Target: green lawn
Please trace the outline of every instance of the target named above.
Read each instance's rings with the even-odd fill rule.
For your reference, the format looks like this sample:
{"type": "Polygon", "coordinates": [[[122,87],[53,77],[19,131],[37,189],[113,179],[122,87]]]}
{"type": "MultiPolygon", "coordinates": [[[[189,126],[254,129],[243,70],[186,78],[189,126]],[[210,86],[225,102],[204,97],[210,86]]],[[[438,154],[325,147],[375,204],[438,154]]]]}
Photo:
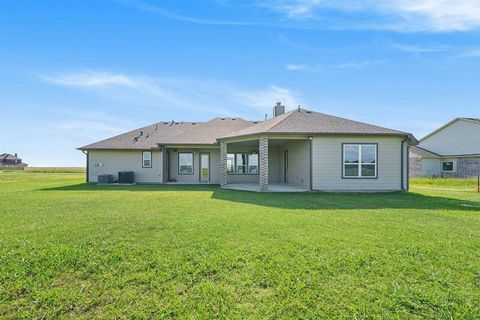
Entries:
{"type": "Polygon", "coordinates": [[[388,318],[474,319],[480,317],[480,194],[474,192],[474,182],[455,187],[455,183],[413,181],[411,193],[355,194],[307,193],[303,194],[265,194],[225,190],[212,186],[143,186],[121,187],[86,185],[82,174],[53,173],[0,172],[0,318],[229,318],[304,318],[345,318],[349,319],[388,318]]]}

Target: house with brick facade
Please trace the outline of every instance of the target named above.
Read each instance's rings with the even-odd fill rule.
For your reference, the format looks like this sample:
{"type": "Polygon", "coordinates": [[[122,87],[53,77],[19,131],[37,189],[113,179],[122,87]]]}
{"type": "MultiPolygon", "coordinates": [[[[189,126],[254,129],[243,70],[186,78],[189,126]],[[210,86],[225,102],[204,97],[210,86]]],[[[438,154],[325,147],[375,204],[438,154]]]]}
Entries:
{"type": "Polygon", "coordinates": [[[480,118],[456,118],[449,122],[420,139],[419,144],[410,148],[409,170],[411,176],[440,177],[466,177],[475,176],[480,173],[480,118]]]}
{"type": "Polygon", "coordinates": [[[215,118],[205,122],[184,122],[168,121],[160,122],[78,148],[86,154],[87,182],[97,183],[99,175],[111,175],[117,177],[119,172],[128,171],[134,175],[135,183],[218,184],[225,188],[259,191],[395,191],[408,190],[408,149],[418,141],[409,133],[342,118],[300,108],[285,113],[285,107],[278,102],[273,109],[273,117],[264,121],[250,121],[239,118],[215,118]]]}

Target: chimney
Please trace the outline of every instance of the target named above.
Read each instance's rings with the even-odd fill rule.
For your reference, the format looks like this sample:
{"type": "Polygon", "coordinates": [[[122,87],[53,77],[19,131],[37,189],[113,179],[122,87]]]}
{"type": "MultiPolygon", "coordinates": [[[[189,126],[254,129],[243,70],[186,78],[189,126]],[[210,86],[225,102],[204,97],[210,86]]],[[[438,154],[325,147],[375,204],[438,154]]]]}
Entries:
{"type": "Polygon", "coordinates": [[[17,153],[15,153],[14,156],[17,157],[17,153]]]}
{"type": "Polygon", "coordinates": [[[281,115],[285,113],[285,106],[282,105],[281,102],[277,102],[273,109],[273,117],[275,117],[281,115]]]}

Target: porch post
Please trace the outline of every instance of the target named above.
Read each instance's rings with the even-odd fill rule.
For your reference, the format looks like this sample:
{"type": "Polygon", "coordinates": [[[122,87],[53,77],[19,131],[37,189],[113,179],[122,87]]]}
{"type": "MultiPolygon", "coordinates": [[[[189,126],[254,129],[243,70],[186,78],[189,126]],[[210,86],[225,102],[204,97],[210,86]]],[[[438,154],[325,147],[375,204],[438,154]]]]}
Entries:
{"type": "Polygon", "coordinates": [[[259,140],[259,152],[260,172],[259,178],[260,190],[265,192],[268,188],[268,183],[269,178],[268,173],[269,169],[268,154],[268,137],[261,137],[259,140]]]}
{"type": "Polygon", "coordinates": [[[223,187],[227,185],[227,143],[222,141],[220,143],[220,181],[221,187],[223,187]]]}

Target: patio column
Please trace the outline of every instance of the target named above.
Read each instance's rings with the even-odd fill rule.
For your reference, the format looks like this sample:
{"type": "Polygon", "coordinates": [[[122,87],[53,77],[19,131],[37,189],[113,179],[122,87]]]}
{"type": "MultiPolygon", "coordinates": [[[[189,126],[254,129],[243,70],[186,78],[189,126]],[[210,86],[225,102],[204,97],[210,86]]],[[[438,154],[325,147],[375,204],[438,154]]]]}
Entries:
{"type": "Polygon", "coordinates": [[[227,143],[222,141],[220,143],[220,185],[223,187],[227,185],[227,143]]]}
{"type": "Polygon", "coordinates": [[[269,181],[268,173],[269,169],[268,156],[268,137],[261,137],[259,140],[259,159],[260,165],[259,163],[260,168],[259,177],[260,190],[265,192],[268,188],[268,179],[269,181]]]}

